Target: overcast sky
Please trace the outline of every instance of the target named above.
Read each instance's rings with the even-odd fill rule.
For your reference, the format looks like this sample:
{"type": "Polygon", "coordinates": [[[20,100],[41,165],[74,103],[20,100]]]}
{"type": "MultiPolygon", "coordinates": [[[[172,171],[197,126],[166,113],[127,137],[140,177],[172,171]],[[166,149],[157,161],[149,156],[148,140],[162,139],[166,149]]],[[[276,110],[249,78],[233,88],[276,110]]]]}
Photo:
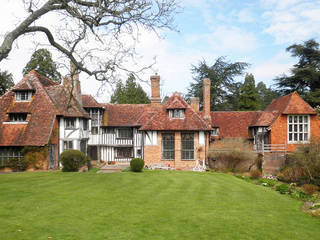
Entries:
{"type": "MultiPolygon", "coordinates": [[[[161,39],[151,33],[145,31],[141,32],[137,51],[141,56],[140,61],[146,65],[150,64],[155,56],[157,62],[153,69],[146,72],[142,77],[146,80],[156,72],[161,76],[162,86],[162,95],[170,94],[176,91],[186,93],[192,79],[191,65],[196,65],[204,58],[208,64],[213,64],[216,58],[223,56],[232,61],[244,61],[251,64],[247,71],[254,74],[256,82],[263,81],[269,86],[273,84],[273,79],[283,73],[288,73],[290,68],[297,61],[284,50],[293,43],[300,43],[311,38],[320,41],[320,0],[189,0],[182,0],[182,12],[176,16],[175,24],[180,32],[163,32],[165,38],[161,39]]],[[[24,38],[18,41],[8,59],[0,63],[1,70],[7,70],[13,74],[15,82],[21,81],[23,68],[29,60],[35,48],[35,43],[38,39],[45,40],[40,34],[37,38],[24,38]]],[[[3,34],[13,29],[26,14],[20,0],[1,0],[0,15],[1,26],[0,31],[1,44],[3,39],[3,34]]],[[[81,74],[82,86],[82,92],[96,95],[99,83],[92,79],[88,79],[85,74],[81,74]]],[[[108,101],[112,91],[109,87],[104,93],[98,97],[99,101],[108,101]]],[[[142,84],[146,92],[150,95],[150,85],[142,84]]],[[[46,24],[54,24],[54,17],[46,19],[46,24]]],[[[239,78],[243,82],[243,77],[239,78]]]]}

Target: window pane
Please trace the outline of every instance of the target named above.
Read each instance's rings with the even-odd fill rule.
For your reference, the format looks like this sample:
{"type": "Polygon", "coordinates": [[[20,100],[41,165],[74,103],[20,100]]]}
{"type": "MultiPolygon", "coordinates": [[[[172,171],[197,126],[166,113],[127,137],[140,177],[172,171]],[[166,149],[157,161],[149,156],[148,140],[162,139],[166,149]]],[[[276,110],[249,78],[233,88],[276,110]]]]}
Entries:
{"type": "Polygon", "coordinates": [[[299,132],[302,132],[303,130],[303,125],[301,125],[303,124],[299,125],[299,132]]]}
{"type": "Polygon", "coordinates": [[[298,117],[296,116],[294,116],[294,123],[297,123],[298,117]]]}
{"type": "Polygon", "coordinates": [[[301,133],[299,133],[299,141],[303,141],[303,134],[301,133]]]}
{"type": "Polygon", "coordinates": [[[298,134],[296,133],[294,133],[294,141],[297,141],[298,139],[298,134]]]}
{"type": "Polygon", "coordinates": [[[307,132],[308,132],[308,125],[306,123],[304,126],[304,131],[307,132]]]}
{"type": "Polygon", "coordinates": [[[302,123],[303,119],[303,117],[301,116],[299,116],[299,123],[302,123]]]}
{"type": "Polygon", "coordinates": [[[289,132],[292,132],[292,125],[290,123],[289,128],[289,132]]]}
{"type": "Polygon", "coordinates": [[[309,141],[308,134],[309,133],[304,133],[304,141],[309,141]]]}
{"type": "Polygon", "coordinates": [[[294,132],[297,132],[298,127],[299,126],[295,124],[294,127],[294,132]]]}
{"type": "Polygon", "coordinates": [[[304,116],[304,122],[307,123],[308,123],[308,116],[304,116]]]}
{"type": "Polygon", "coordinates": [[[292,123],[292,116],[289,116],[289,123],[292,123]]]}

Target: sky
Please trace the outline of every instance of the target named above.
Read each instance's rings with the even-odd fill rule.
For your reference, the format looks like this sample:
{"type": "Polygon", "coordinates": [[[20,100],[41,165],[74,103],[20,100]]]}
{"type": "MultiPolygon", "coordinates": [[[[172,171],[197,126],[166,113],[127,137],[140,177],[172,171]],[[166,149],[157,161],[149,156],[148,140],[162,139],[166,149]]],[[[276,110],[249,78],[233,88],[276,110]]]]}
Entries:
{"type": "MultiPolygon", "coordinates": [[[[289,75],[290,69],[298,60],[285,51],[287,47],[295,43],[301,43],[312,38],[320,43],[320,0],[187,0],[180,0],[181,6],[180,13],[175,15],[175,24],[178,31],[161,31],[161,38],[151,32],[142,30],[139,35],[139,41],[136,46],[136,50],[139,55],[138,61],[142,65],[149,65],[156,58],[156,63],[153,68],[144,72],[140,77],[146,81],[141,84],[149,96],[151,92],[149,81],[151,75],[158,73],[161,78],[161,96],[170,95],[174,92],[186,93],[192,81],[191,65],[198,65],[200,61],[204,60],[211,66],[219,56],[225,56],[230,62],[243,61],[249,63],[250,67],[245,71],[254,75],[256,83],[262,81],[268,86],[273,86],[274,78],[284,73],[289,75]]],[[[15,42],[14,48],[7,59],[0,63],[1,71],[7,70],[13,74],[15,83],[22,79],[22,70],[29,60],[38,42],[46,43],[45,37],[36,35],[38,37],[24,37],[15,42]]],[[[2,0],[0,10],[0,42],[2,43],[4,34],[11,30],[27,15],[21,0],[2,0]]],[[[103,93],[97,94],[101,84],[81,72],[80,76],[83,93],[92,94],[101,102],[108,102],[113,90],[112,86],[107,85],[103,93]]],[[[50,16],[43,21],[48,25],[54,25],[55,21],[54,16],[50,16]]],[[[237,77],[237,81],[244,81],[244,76],[237,77]]],[[[54,57],[59,56],[54,53],[54,57]]]]}

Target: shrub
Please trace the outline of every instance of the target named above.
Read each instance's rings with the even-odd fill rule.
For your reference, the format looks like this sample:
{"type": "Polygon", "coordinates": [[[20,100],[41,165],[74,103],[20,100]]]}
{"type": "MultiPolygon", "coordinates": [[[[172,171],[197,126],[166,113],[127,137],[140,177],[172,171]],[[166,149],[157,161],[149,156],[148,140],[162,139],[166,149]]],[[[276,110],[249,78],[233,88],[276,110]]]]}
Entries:
{"type": "Polygon", "coordinates": [[[290,189],[288,185],[286,184],[280,184],[282,185],[278,185],[276,188],[276,191],[278,191],[282,194],[286,194],[290,193],[290,189]]]}
{"type": "Polygon", "coordinates": [[[256,160],[258,156],[256,152],[252,151],[252,147],[249,142],[243,139],[239,138],[227,138],[222,140],[217,141],[215,148],[210,150],[209,157],[212,159],[216,159],[215,164],[214,162],[215,167],[221,170],[226,169],[230,169],[231,171],[244,170],[248,171],[253,165],[257,165],[260,163],[256,160]],[[222,148],[216,148],[220,146],[222,148]]]}
{"type": "Polygon", "coordinates": [[[277,180],[270,179],[260,178],[259,181],[262,185],[270,187],[276,186],[275,185],[277,182],[277,180]]]}
{"type": "Polygon", "coordinates": [[[62,171],[65,172],[73,172],[78,171],[80,167],[84,166],[87,162],[87,158],[86,155],[81,152],[77,150],[65,150],[67,151],[62,152],[60,156],[60,162],[61,162],[63,166],[62,171]]]}
{"type": "Polygon", "coordinates": [[[22,171],[26,170],[28,166],[28,162],[23,158],[9,158],[11,159],[7,160],[6,166],[10,167],[13,171],[22,171]]]}
{"type": "Polygon", "coordinates": [[[144,160],[140,158],[133,158],[130,162],[130,166],[132,171],[135,172],[141,172],[144,166],[144,160]]]}
{"type": "Polygon", "coordinates": [[[319,189],[319,187],[315,185],[309,184],[305,184],[303,185],[302,186],[302,190],[305,194],[310,195],[317,193],[317,192],[319,189]]]}
{"type": "Polygon", "coordinates": [[[262,174],[259,170],[252,170],[251,172],[250,170],[250,175],[252,179],[256,179],[261,178],[262,174]]]}

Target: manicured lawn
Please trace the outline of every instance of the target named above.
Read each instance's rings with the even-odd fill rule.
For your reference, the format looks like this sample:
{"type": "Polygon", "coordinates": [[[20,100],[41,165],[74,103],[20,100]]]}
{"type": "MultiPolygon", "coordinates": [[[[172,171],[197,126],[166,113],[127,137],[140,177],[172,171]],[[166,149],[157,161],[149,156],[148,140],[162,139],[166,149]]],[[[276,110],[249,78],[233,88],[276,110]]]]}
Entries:
{"type": "Polygon", "coordinates": [[[245,182],[230,175],[215,173],[201,173],[183,172],[149,171],[142,173],[118,173],[106,174],[84,173],[63,173],[59,172],[45,173],[22,173],[6,175],[0,175],[0,240],[39,239],[66,239],[78,240],[83,239],[87,240],[120,239],[221,239],[291,239],[320,239],[320,220],[309,216],[300,211],[301,203],[285,195],[281,195],[273,190],[245,182]]]}

